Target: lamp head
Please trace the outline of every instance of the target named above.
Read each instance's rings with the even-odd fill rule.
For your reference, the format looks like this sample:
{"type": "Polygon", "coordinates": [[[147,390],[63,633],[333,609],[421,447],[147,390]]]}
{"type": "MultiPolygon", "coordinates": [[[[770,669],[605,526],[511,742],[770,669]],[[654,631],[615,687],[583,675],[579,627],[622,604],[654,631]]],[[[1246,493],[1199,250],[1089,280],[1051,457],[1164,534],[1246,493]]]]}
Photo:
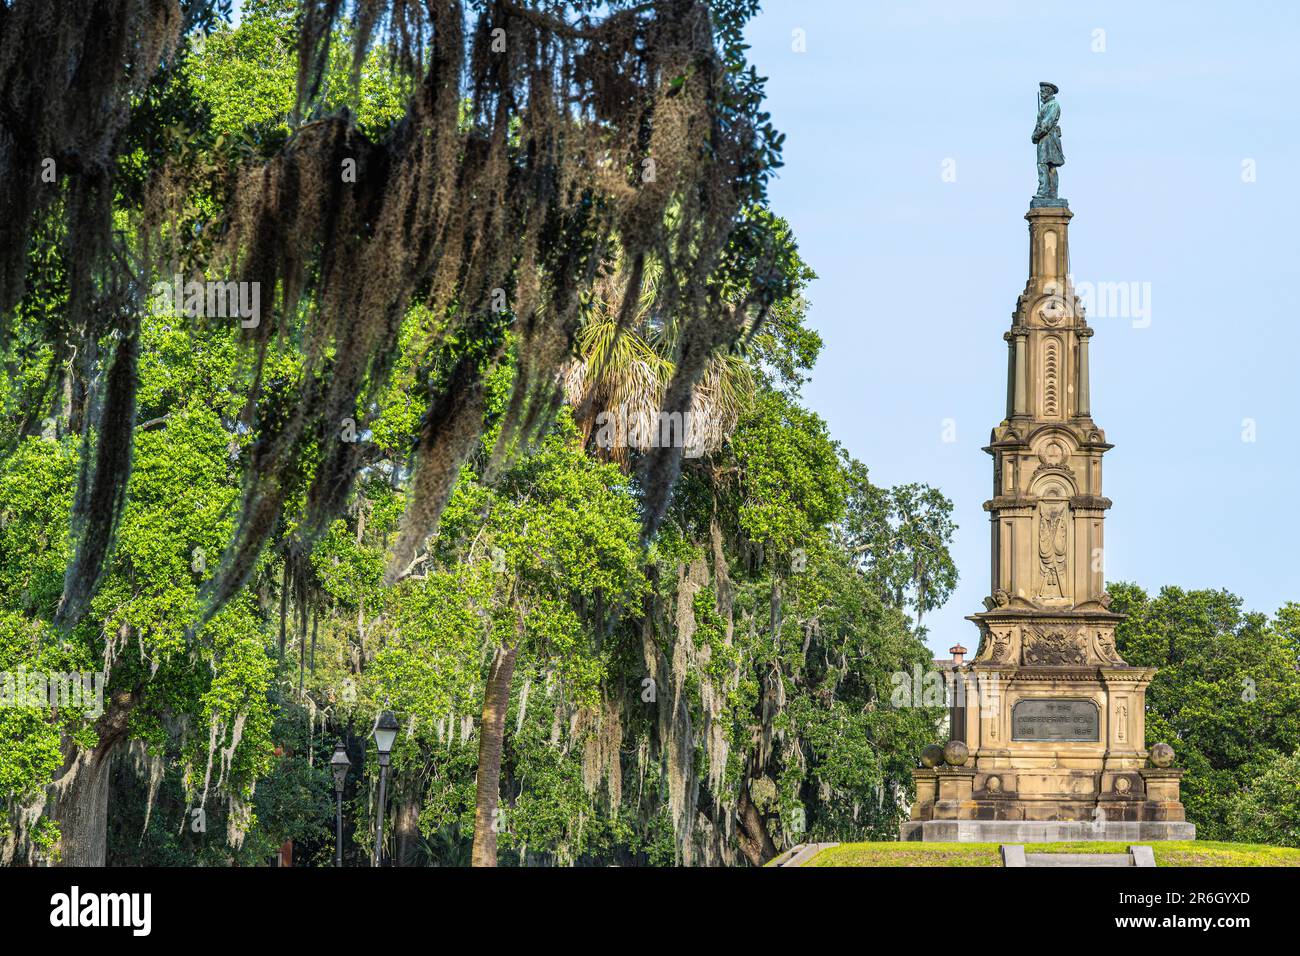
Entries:
{"type": "Polygon", "coordinates": [[[330,762],[331,771],[333,775],[336,792],[342,792],[347,774],[350,768],[350,761],[347,755],[345,746],[342,740],[337,740],[330,762]]]}
{"type": "Polygon", "coordinates": [[[388,710],[384,710],[379,715],[372,733],[374,739],[382,761],[386,761],[394,743],[399,730],[399,726],[394,714],[388,710]]]}

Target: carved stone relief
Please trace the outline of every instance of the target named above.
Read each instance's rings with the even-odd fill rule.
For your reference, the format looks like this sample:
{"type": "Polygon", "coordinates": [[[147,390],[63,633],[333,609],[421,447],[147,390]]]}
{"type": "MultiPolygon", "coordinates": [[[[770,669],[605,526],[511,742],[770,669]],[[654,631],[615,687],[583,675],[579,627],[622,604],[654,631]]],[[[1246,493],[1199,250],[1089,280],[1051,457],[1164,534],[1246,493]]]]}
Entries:
{"type": "Polygon", "coordinates": [[[1036,628],[1026,635],[1023,653],[1023,664],[1031,665],[1061,666],[1087,664],[1089,656],[1086,637],[1077,630],[1062,628],[1036,628]]]}
{"type": "Polygon", "coordinates": [[[1060,601],[1066,598],[1065,583],[1068,579],[1068,531],[1069,519],[1065,505],[1060,502],[1044,501],[1039,505],[1038,528],[1038,551],[1041,585],[1036,598],[1048,601],[1060,601]]]}
{"type": "Polygon", "coordinates": [[[985,643],[982,649],[981,659],[991,663],[1009,663],[1012,640],[1014,629],[1009,627],[990,627],[985,634],[985,643]]]}
{"type": "Polygon", "coordinates": [[[1124,663],[1116,647],[1113,633],[1107,630],[1098,630],[1095,636],[1094,647],[1097,655],[1104,663],[1120,664],[1124,663]]]}
{"type": "Polygon", "coordinates": [[[1059,339],[1049,336],[1043,343],[1043,414],[1045,418],[1057,418],[1060,414],[1060,381],[1061,347],[1059,339]]]}

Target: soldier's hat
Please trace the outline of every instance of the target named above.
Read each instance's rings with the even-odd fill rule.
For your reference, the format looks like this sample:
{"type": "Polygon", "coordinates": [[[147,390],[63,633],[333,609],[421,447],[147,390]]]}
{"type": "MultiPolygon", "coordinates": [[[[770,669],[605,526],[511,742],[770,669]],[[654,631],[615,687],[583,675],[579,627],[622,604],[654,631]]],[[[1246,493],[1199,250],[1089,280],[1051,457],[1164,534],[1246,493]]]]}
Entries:
{"type": "Polygon", "coordinates": [[[1059,92],[1059,88],[1055,84],[1048,82],[1040,82],[1040,88],[1045,88],[1049,90],[1051,94],[1055,95],[1059,92]]]}

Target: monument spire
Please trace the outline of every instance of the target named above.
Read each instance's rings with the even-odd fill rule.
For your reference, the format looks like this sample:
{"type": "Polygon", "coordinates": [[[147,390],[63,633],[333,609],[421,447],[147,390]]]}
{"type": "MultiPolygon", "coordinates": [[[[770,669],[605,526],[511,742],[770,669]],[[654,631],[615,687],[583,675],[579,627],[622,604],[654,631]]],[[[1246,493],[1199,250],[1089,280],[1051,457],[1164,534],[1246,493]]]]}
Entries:
{"type": "Polygon", "coordinates": [[[1104,553],[1103,520],[1111,502],[1102,493],[1102,457],[1112,447],[1091,419],[1089,341],[1093,334],[1070,279],[1068,226],[1073,214],[1066,206],[1032,207],[1025,216],[1029,224],[1029,276],[1004,337],[1009,349],[1006,413],[985,450],[994,458],[993,496],[985,505],[992,519],[992,578],[987,610],[1013,605],[1105,610],[1110,600],[1104,589],[1102,558],[1104,553]]]}
{"type": "Polygon", "coordinates": [[[1116,648],[1115,629],[1124,616],[1110,612],[1103,567],[1105,514],[1112,502],[1103,495],[1102,460],[1112,446],[1090,416],[1089,341],[1093,334],[1071,282],[1068,226],[1073,214],[1057,193],[1056,169],[1063,163],[1055,85],[1043,83],[1033,140],[1038,150],[1039,190],[1030,203],[1028,277],[1004,337],[1008,344],[1006,411],[984,450],[993,458],[993,495],[985,504],[991,531],[990,591],[983,610],[969,618],[981,631],[975,660],[952,667],[955,679],[950,740],[939,765],[933,751],[915,777],[919,794],[903,839],[1022,841],[1053,839],[1188,839],[1195,835],[1178,798],[1180,771],[1170,769],[1171,749],[1153,748],[1159,767],[1146,768],[1145,691],[1157,670],[1127,665],[1116,648]]]}

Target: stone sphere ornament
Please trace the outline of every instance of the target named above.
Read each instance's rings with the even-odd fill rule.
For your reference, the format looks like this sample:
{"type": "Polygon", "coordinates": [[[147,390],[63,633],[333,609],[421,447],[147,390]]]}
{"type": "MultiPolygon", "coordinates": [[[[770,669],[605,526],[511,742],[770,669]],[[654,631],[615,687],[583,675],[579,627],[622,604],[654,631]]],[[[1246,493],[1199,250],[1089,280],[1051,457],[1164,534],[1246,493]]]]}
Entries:
{"type": "Polygon", "coordinates": [[[922,751],[919,759],[924,767],[932,769],[943,763],[945,759],[944,749],[936,744],[927,745],[922,751]]]}
{"type": "Polygon", "coordinates": [[[1152,747],[1149,756],[1152,763],[1156,766],[1162,768],[1170,767],[1174,763],[1175,754],[1174,749],[1169,744],[1161,742],[1152,747]]]}
{"type": "Polygon", "coordinates": [[[967,747],[963,742],[956,740],[950,740],[943,749],[943,754],[945,762],[949,765],[955,767],[961,766],[965,764],[969,756],[969,751],[967,747]]]}

